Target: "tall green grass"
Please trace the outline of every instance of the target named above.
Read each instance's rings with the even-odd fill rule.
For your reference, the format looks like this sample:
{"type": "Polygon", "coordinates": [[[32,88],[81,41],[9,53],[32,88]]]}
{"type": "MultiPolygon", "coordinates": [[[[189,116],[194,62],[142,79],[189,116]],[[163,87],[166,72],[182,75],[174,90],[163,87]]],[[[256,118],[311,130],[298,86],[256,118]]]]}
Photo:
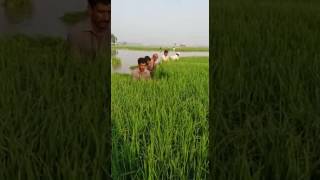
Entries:
{"type": "Polygon", "coordinates": [[[112,175],[114,179],[206,179],[208,171],[208,162],[207,158],[208,146],[208,82],[208,58],[200,58],[181,58],[181,60],[176,62],[170,62],[162,65],[157,69],[154,80],[146,82],[142,81],[133,81],[130,76],[116,74],[112,74],[112,139],[112,175]]]}
{"type": "Polygon", "coordinates": [[[110,82],[110,59],[101,58],[92,63],[82,63],[65,55],[65,45],[63,40],[48,38],[33,39],[22,36],[16,36],[12,38],[0,38],[0,45],[0,175],[1,179],[94,179],[106,179],[110,174],[110,153],[111,146],[110,109],[110,92],[108,86],[110,82]]]}
{"type": "Polygon", "coordinates": [[[318,1],[245,1],[231,0],[229,1],[218,1],[210,4],[211,15],[210,20],[210,43],[212,60],[210,64],[210,87],[212,91],[210,98],[210,157],[211,175],[213,179],[279,180],[290,179],[320,179],[320,71],[320,5],[318,1]]]}
{"type": "Polygon", "coordinates": [[[113,68],[117,68],[121,67],[121,65],[122,63],[120,58],[115,56],[112,56],[111,61],[112,66],[113,68]]]}

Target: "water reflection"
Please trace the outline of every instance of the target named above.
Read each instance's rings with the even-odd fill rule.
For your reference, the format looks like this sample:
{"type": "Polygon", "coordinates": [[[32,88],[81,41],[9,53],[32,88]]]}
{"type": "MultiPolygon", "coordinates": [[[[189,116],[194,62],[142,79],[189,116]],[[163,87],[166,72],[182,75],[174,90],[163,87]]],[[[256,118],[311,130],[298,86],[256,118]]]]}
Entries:
{"type": "Polygon", "coordinates": [[[70,26],[62,22],[60,18],[66,13],[77,11],[81,11],[86,10],[87,6],[87,0],[23,0],[4,0],[10,2],[19,1],[30,2],[28,3],[22,3],[23,5],[16,6],[8,8],[3,5],[0,6],[0,33],[5,33],[1,35],[20,33],[23,33],[29,35],[37,35],[39,34],[43,35],[65,37],[68,31],[70,26]]]}

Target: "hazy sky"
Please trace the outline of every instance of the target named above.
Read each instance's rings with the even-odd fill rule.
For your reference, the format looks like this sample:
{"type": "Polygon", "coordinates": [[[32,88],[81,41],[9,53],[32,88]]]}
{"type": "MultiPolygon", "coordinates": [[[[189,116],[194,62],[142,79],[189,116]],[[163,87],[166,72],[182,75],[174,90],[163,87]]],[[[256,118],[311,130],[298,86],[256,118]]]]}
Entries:
{"type": "Polygon", "coordinates": [[[160,45],[172,45],[175,43],[180,44],[209,46],[209,0],[116,0],[112,2],[112,32],[118,37],[118,41],[124,41],[134,43],[138,43],[160,45]]]}

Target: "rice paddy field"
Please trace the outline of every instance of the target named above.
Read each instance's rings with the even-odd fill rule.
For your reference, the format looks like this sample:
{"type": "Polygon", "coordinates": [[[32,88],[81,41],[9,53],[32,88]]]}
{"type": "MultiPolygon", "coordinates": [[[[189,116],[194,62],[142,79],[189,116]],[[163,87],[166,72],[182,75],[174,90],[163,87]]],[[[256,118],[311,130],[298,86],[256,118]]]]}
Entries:
{"type": "Polygon", "coordinates": [[[72,180],[91,179],[107,179],[110,175],[111,144],[110,109],[110,92],[110,61],[102,56],[92,63],[86,63],[66,56],[66,47],[64,41],[60,39],[43,37],[33,38],[19,35],[0,39],[0,175],[0,179],[68,179],[72,180]]]}
{"type": "Polygon", "coordinates": [[[62,39],[46,37],[32,38],[20,35],[0,39],[0,81],[0,175],[1,179],[108,179],[112,168],[112,179],[206,179],[208,171],[208,161],[207,157],[208,147],[208,74],[209,62],[207,57],[184,58],[180,61],[162,65],[158,69],[154,80],[147,82],[132,81],[129,75],[112,74],[112,88],[108,87],[110,80],[111,63],[102,56],[96,62],[87,63],[68,57],[66,53],[66,45],[62,39]],[[108,114],[112,116],[112,132],[110,126],[111,118],[108,114]],[[111,155],[112,144],[112,162],[110,161],[111,155]],[[112,89],[112,97],[110,101],[110,94],[112,89]]]}
{"type": "Polygon", "coordinates": [[[185,58],[179,61],[161,65],[157,70],[153,81],[133,81],[129,75],[112,74],[111,98],[112,110],[112,175],[114,179],[206,179],[208,171],[208,161],[207,157],[208,149],[208,107],[209,103],[208,62],[208,57],[195,57],[191,58],[185,58]]]}
{"type": "Polygon", "coordinates": [[[210,112],[210,171],[211,179],[280,180],[288,179],[313,180],[320,179],[320,61],[320,2],[311,0],[271,1],[245,1],[232,0],[228,1],[216,1],[210,4],[210,57],[210,112]]]}
{"type": "Polygon", "coordinates": [[[206,179],[208,171],[208,160],[207,156],[208,150],[208,107],[209,103],[208,99],[209,93],[208,72],[209,64],[208,57],[192,57],[188,58],[183,58],[176,62],[171,62],[158,67],[153,81],[133,81],[130,75],[112,74],[112,84],[111,88],[112,96],[111,102],[112,106],[112,174],[114,179],[206,179]]]}
{"type": "Polygon", "coordinates": [[[147,82],[133,82],[129,76],[116,74],[111,75],[112,87],[108,87],[111,61],[98,61],[94,63],[80,63],[66,56],[64,43],[60,40],[51,38],[34,39],[22,36],[0,39],[0,179],[107,179],[111,167],[113,179],[210,179],[279,180],[288,179],[315,180],[320,179],[320,57],[320,3],[316,0],[244,1],[236,0],[220,1],[210,4],[210,59],[197,57],[184,59],[178,62],[165,64],[156,71],[155,80],[147,82]],[[112,163],[110,168],[110,148],[112,144],[112,163]],[[112,118],[112,131],[109,130],[112,118]],[[110,132],[113,139],[110,143],[110,132]],[[210,123],[208,132],[208,118],[210,123]],[[210,177],[206,176],[210,170],[210,177]]]}

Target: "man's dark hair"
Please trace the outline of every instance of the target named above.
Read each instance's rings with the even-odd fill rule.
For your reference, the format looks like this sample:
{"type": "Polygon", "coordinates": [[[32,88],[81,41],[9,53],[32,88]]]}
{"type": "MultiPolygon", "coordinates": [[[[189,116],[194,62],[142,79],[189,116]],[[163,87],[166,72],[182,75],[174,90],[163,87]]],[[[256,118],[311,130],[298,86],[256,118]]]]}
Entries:
{"type": "Polygon", "coordinates": [[[111,0],[88,0],[88,2],[91,8],[93,8],[99,3],[105,4],[106,5],[110,5],[111,4],[111,0]]]}
{"type": "Polygon", "coordinates": [[[145,56],[145,58],[146,62],[151,61],[151,58],[149,56],[145,56]]]}
{"type": "Polygon", "coordinates": [[[138,59],[138,64],[141,64],[146,63],[146,59],[141,57],[139,58],[138,59]]]}
{"type": "Polygon", "coordinates": [[[168,50],[164,50],[164,53],[168,53],[168,50]]]}

